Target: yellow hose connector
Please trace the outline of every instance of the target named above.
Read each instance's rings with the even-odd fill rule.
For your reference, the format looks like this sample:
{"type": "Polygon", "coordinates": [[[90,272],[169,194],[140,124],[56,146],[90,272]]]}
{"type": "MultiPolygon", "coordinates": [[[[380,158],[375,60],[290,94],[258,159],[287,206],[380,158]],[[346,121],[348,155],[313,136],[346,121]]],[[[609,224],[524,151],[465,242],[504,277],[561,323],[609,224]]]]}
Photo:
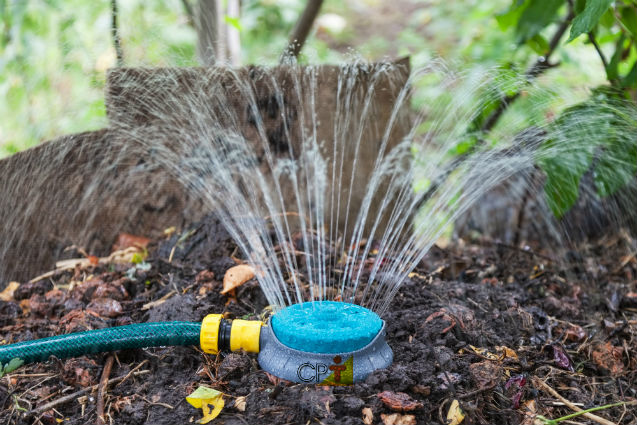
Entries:
{"type": "Polygon", "coordinates": [[[260,348],[259,344],[261,329],[263,322],[259,321],[252,321],[236,319],[231,322],[227,320],[220,314],[208,314],[202,322],[200,334],[200,345],[203,351],[210,354],[216,354],[220,351],[225,350],[237,351],[242,349],[248,352],[258,353],[260,348]]]}
{"type": "Polygon", "coordinates": [[[252,321],[236,319],[232,323],[230,342],[230,347],[231,351],[237,351],[242,349],[248,352],[257,353],[259,352],[259,344],[261,328],[264,324],[260,321],[252,321]]]}
{"type": "Polygon", "coordinates": [[[223,315],[219,314],[209,314],[203,319],[200,334],[200,345],[203,351],[210,354],[217,354],[219,351],[218,343],[219,339],[219,329],[222,318],[223,320],[223,315]]]}

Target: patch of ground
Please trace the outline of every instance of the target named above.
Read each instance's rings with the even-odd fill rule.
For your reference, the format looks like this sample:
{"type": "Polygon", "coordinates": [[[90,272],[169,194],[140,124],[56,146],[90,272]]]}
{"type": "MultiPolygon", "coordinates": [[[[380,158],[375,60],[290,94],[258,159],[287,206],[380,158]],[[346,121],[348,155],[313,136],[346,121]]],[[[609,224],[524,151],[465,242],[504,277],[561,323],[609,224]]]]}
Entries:
{"type": "MultiPolygon", "coordinates": [[[[637,399],[637,262],[634,256],[620,255],[634,242],[626,237],[606,240],[567,255],[567,262],[556,262],[544,253],[528,251],[493,243],[457,244],[447,249],[434,248],[399,291],[385,317],[389,342],[396,356],[392,367],[372,373],[364,383],[343,387],[287,384],[261,371],[253,354],[237,353],[210,356],[191,346],[118,351],[108,377],[114,380],[103,397],[107,424],[168,424],[196,422],[202,415],[185,401],[185,397],[201,384],[223,391],[227,405],[213,424],[372,424],[444,424],[455,399],[464,413],[466,424],[532,424],[535,413],[554,419],[573,412],[560,397],[582,409],[637,399]]],[[[138,322],[172,320],[200,321],[209,312],[225,313],[229,318],[257,318],[266,310],[267,302],[254,279],[238,288],[234,298],[220,294],[224,271],[240,262],[238,250],[216,220],[209,218],[189,232],[149,245],[148,269],[130,264],[84,264],[33,283],[24,283],[5,301],[0,301],[0,338],[4,343],[138,322]]],[[[80,424],[97,422],[97,388],[109,354],[100,354],[23,366],[0,379],[0,424],[80,424]],[[42,409],[45,404],[58,401],[54,406],[42,409]]],[[[617,406],[594,413],[617,424],[637,423],[635,406],[617,406]]],[[[595,423],[581,416],[576,423],[595,423]]]]}

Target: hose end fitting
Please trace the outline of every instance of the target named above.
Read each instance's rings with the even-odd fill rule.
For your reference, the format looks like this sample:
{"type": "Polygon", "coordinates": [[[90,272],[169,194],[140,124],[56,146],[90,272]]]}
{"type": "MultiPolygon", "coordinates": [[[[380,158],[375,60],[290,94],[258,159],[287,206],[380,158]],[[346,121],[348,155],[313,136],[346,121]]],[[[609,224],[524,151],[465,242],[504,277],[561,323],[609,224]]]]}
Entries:
{"type": "Polygon", "coordinates": [[[264,324],[260,321],[250,321],[237,319],[231,322],[227,320],[220,314],[209,314],[202,320],[200,335],[200,345],[203,351],[210,354],[216,354],[220,351],[226,350],[237,351],[242,349],[248,352],[258,353],[260,348],[259,343],[261,328],[264,324]]]}

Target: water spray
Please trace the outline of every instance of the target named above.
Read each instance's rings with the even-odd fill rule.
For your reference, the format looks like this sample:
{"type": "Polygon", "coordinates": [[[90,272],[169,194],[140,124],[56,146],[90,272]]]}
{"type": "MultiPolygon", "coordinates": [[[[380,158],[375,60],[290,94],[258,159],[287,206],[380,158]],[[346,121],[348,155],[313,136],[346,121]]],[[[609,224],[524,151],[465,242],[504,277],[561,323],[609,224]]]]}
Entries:
{"type": "Polygon", "coordinates": [[[297,383],[329,385],[347,385],[364,380],[374,370],[388,367],[392,363],[393,354],[385,339],[386,334],[384,321],[374,312],[358,305],[342,302],[316,301],[292,305],[281,310],[272,316],[268,323],[256,320],[226,319],[220,314],[208,314],[201,323],[176,321],[136,324],[69,334],[0,346],[0,362],[3,366],[15,358],[27,363],[46,361],[51,356],[62,358],[126,349],[168,346],[199,345],[204,352],[211,354],[222,352],[243,350],[247,352],[257,353],[260,366],[266,371],[280,378],[297,383]]]}

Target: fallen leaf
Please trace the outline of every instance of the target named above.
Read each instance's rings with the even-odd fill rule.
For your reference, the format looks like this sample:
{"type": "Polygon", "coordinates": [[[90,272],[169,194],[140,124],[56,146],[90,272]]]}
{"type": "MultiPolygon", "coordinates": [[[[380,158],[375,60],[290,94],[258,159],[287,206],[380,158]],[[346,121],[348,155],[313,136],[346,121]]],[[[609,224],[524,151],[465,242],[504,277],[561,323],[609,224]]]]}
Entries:
{"type": "Polygon", "coordinates": [[[614,346],[609,342],[605,344],[596,346],[592,354],[592,358],[597,365],[609,371],[613,375],[617,375],[623,372],[624,366],[622,359],[623,349],[622,347],[614,346]]]}
{"type": "Polygon", "coordinates": [[[243,412],[245,411],[247,402],[246,401],[246,396],[240,396],[235,400],[234,407],[239,411],[243,412]]]}
{"type": "Polygon", "coordinates": [[[496,346],[496,349],[500,355],[503,361],[505,359],[510,359],[517,360],[519,359],[517,353],[513,350],[505,346],[496,346]]]}
{"type": "Polygon", "coordinates": [[[5,301],[12,301],[14,298],[14,293],[18,288],[21,284],[18,282],[13,281],[8,284],[2,292],[0,292],[0,300],[5,301]]]}
{"type": "Polygon", "coordinates": [[[580,342],[586,339],[587,335],[585,330],[580,326],[576,325],[571,325],[566,331],[565,335],[567,340],[574,342],[580,342]]]}
{"type": "Polygon", "coordinates": [[[121,304],[116,300],[109,298],[97,298],[90,302],[90,304],[85,308],[89,311],[91,311],[103,317],[108,317],[113,318],[121,315],[123,310],[121,304]]]}
{"type": "Polygon", "coordinates": [[[393,410],[398,411],[410,411],[424,407],[422,403],[411,398],[408,394],[400,392],[396,393],[389,391],[385,391],[377,395],[386,406],[393,410]]]}
{"type": "Polygon", "coordinates": [[[266,375],[271,383],[276,386],[280,384],[286,385],[287,386],[291,384],[292,384],[292,382],[278,377],[267,372],[265,372],[266,375]]]}
{"type": "Polygon", "coordinates": [[[362,409],[362,419],[364,424],[367,425],[371,425],[373,422],[373,412],[371,408],[367,407],[366,407],[362,409]]]}
{"type": "Polygon", "coordinates": [[[502,368],[497,362],[486,360],[478,363],[472,363],[469,367],[472,377],[477,384],[479,389],[489,388],[495,386],[501,377],[502,372],[502,368]]]}
{"type": "Polygon", "coordinates": [[[458,400],[454,399],[451,405],[447,414],[447,421],[448,425],[458,425],[463,422],[465,417],[464,413],[460,407],[458,400]]]}
{"type": "Polygon", "coordinates": [[[381,414],[381,418],[384,425],[416,425],[416,420],[414,415],[402,415],[398,413],[388,414],[381,414]]]}
{"type": "Polygon", "coordinates": [[[134,235],[126,233],[120,233],[117,240],[113,246],[112,251],[117,251],[132,247],[142,248],[146,248],[150,242],[149,238],[134,235]]]}
{"type": "Polygon", "coordinates": [[[225,294],[230,291],[242,285],[251,279],[255,277],[255,272],[253,267],[248,265],[237,265],[227,270],[224,276],[223,283],[223,289],[220,294],[225,294]]]}
{"type": "Polygon", "coordinates": [[[508,380],[505,384],[505,389],[507,393],[511,397],[512,407],[516,409],[519,407],[521,399],[524,394],[524,387],[527,381],[526,376],[522,375],[515,375],[508,380]]]}
{"type": "Polygon", "coordinates": [[[192,393],[186,397],[186,401],[194,407],[198,409],[202,409],[203,416],[197,423],[205,424],[213,420],[219,415],[225,404],[223,397],[223,393],[217,390],[204,386],[200,386],[192,393]]]}
{"type": "Polygon", "coordinates": [[[526,401],[523,405],[521,409],[525,416],[521,424],[522,425],[534,425],[535,420],[537,415],[536,401],[533,399],[526,401]]]}
{"type": "Polygon", "coordinates": [[[572,362],[570,358],[564,349],[560,344],[552,344],[551,346],[553,350],[554,360],[556,366],[569,371],[574,372],[574,368],[572,362]]]}

